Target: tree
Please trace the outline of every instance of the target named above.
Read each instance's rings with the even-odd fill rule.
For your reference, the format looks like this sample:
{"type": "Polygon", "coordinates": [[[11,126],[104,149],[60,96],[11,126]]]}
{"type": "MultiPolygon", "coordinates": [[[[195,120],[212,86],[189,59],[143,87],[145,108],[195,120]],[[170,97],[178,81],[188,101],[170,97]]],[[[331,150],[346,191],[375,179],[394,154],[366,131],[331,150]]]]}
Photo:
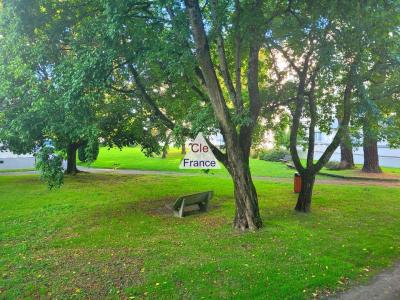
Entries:
{"type": "Polygon", "coordinates": [[[362,142],[364,153],[364,160],[363,171],[370,173],[381,173],[382,171],[379,165],[378,142],[386,140],[393,141],[391,138],[397,131],[395,127],[391,126],[396,114],[398,98],[398,86],[395,82],[398,77],[400,66],[398,55],[400,51],[399,40],[399,19],[398,14],[400,10],[399,4],[394,2],[390,2],[386,5],[376,4],[372,7],[377,11],[382,11],[382,14],[374,13],[365,20],[364,27],[375,27],[375,24],[384,24],[384,26],[379,26],[370,31],[370,35],[364,35],[364,42],[365,61],[362,67],[360,77],[363,83],[358,86],[358,102],[357,113],[355,117],[356,122],[362,130],[362,142]]]}
{"type": "MultiPolygon", "coordinates": [[[[2,110],[2,122],[0,130],[0,139],[7,148],[19,154],[31,153],[40,149],[45,149],[45,145],[50,142],[56,151],[67,158],[66,174],[74,174],[78,171],[76,167],[76,150],[82,143],[97,142],[99,132],[96,124],[97,120],[96,109],[93,100],[102,97],[93,93],[86,93],[83,84],[86,78],[71,78],[71,61],[75,58],[67,49],[69,44],[65,40],[64,32],[70,18],[64,15],[64,11],[55,9],[50,3],[42,3],[38,1],[14,1],[6,4],[1,12],[1,38],[0,55],[1,63],[0,72],[2,80],[0,88],[0,95],[2,110]],[[69,94],[65,93],[66,87],[78,80],[80,85],[73,90],[69,89],[69,94]]],[[[45,164],[38,164],[39,168],[45,164]]]]}
{"type": "MultiPolygon", "coordinates": [[[[168,131],[173,133],[173,140],[178,141],[194,137],[199,131],[208,136],[221,132],[225,143],[223,150],[210,143],[210,147],[217,158],[227,169],[233,180],[236,207],[234,227],[241,230],[254,230],[262,226],[257,195],[251,176],[249,164],[250,149],[256,136],[262,131],[260,117],[270,116],[284,104],[292,114],[290,148],[296,166],[302,175],[304,184],[299,203],[299,210],[308,211],[315,175],[339,144],[350,120],[350,108],[359,68],[364,59],[360,54],[360,31],[357,26],[361,17],[358,6],[327,1],[314,4],[289,1],[264,2],[259,0],[240,1],[214,0],[200,4],[195,0],[175,1],[140,1],[132,0],[113,2],[96,0],[83,3],[75,1],[35,1],[28,4],[29,9],[22,9],[29,1],[17,1],[36,42],[30,48],[39,53],[48,45],[49,50],[40,55],[43,70],[50,74],[46,80],[39,80],[34,70],[30,78],[38,85],[47,85],[48,91],[39,93],[45,104],[35,109],[42,115],[51,117],[39,131],[39,135],[51,139],[59,149],[69,152],[72,161],[77,146],[93,137],[102,137],[107,145],[140,144],[146,154],[159,153],[168,131]],[[316,126],[328,128],[335,114],[343,118],[338,134],[321,159],[314,164],[314,132],[316,126]],[[308,150],[307,167],[302,166],[297,152],[298,140],[306,124],[308,129],[308,150]],[[285,71],[276,70],[278,52],[289,64],[285,71]],[[305,125],[300,123],[303,118],[308,120],[305,125]],[[282,80],[289,75],[292,79],[282,80]]],[[[37,63],[32,63],[27,69],[36,70],[37,63]]]]}
{"type": "MultiPolygon", "coordinates": [[[[194,137],[198,132],[203,132],[206,136],[219,132],[223,135],[226,151],[219,149],[210,143],[211,150],[227,169],[233,178],[236,207],[234,227],[241,230],[261,228],[262,222],[259,212],[257,194],[250,174],[249,157],[253,133],[262,107],[270,103],[262,96],[268,86],[267,76],[258,74],[268,68],[268,60],[264,54],[260,55],[262,37],[269,20],[264,18],[262,12],[273,15],[284,11],[285,7],[264,5],[259,1],[229,5],[229,1],[218,3],[214,1],[207,6],[210,13],[202,13],[197,1],[185,1],[185,7],[171,1],[161,5],[156,2],[147,4],[128,1],[117,5],[106,3],[100,3],[96,7],[97,14],[85,19],[78,27],[72,29],[80,38],[74,45],[75,51],[81,57],[86,57],[95,53],[109,53],[110,69],[102,73],[104,77],[98,80],[98,84],[103,83],[103,91],[114,96],[123,95],[130,100],[136,118],[148,120],[154,135],[165,137],[165,132],[171,130],[175,136],[175,140],[194,137]],[[254,10],[258,12],[254,18],[254,10]]],[[[80,63],[79,68],[86,74],[98,74],[96,66],[80,63]]]]}
{"type": "Polygon", "coordinates": [[[292,16],[278,21],[276,26],[267,37],[268,46],[276,51],[285,59],[288,66],[288,72],[295,78],[286,82],[284,90],[291,90],[295,105],[289,106],[292,113],[292,120],[290,143],[290,149],[293,161],[302,179],[302,188],[295,209],[301,212],[310,212],[312,194],[316,174],[329,160],[334,151],[345,138],[348,129],[354,103],[355,93],[360,94],[363,83],[363,71],[371,62],[371,57],[368,49],[372,49],[374,42],[386,39],[390,31],[396,28],[398,21],[392,14],[399,8],[393,2],[391,9],[380,3],[367,4],[360,2],[349,4],[333,2],[327,3],[322,2],[311,4],[299,4],[292,8],[292,16]],[[335,113],[340,118],[339,130],[318,161],[314,162],[314,143],[316,126],[326,132],[330,132],[335,113]],[[307,147],[307,161],[304,167],[298,153],[298,136],[302,125],[307,124],[308,137],[306,141],[307,147]],[[384,24],[389,26],[379,26],[377,31],[371,24],[384,24]],[[394,20],[391,24],[387,19],[394,20]]]}
{"type": "MultiPolygon", "coordinates": [[[[249,119],[248,123],[240,126],[238,132],[230,114],[227,105],[215,68],[211,55],[209,41],[205,30],[203,18],[198,1],[186,0],[185,3],[196,48],[196,56],[204,78],[205,84],[214,112],[219,124],[226,146],[226,154],[218,153],[219,159],[227,168],[233,179],[236,202],[236,210],[234,224],[235,228],[242,229],[258,229],[262,223],[259,213],[257,194],[250,175],[249,160],[252,134],[260,112],[261,104],[259,86],[259,54],[261,46],[262,32],[257,26],[256,22],[247,24],[247,29],[251,37],[248,43],[248,73],[249,119]]],[[[243,109],[241,90],[241,61],[242,49],[237,50],[236,72],[236,89],[233,85],[229,70],[224,46],[224,42],[221,25],[216,23],[216,39],[219,64],[224,82],[228,89],[230,98],[234,105],[237,114],[242,113],[243,109]]],[[[254,19],[260,22],[261,0],[245,8],[240,8],[237,0],[236,5],[236,16],[242,11],[255,12],[254,19]]],[[[212,11],[214,22],[218,22],[218,4],[212,1],[212,11]]],[[[236,45],[237,48],[245,45],[236,45]]],[[[235,31],[241,30],[236,27],[235,31]]]]}

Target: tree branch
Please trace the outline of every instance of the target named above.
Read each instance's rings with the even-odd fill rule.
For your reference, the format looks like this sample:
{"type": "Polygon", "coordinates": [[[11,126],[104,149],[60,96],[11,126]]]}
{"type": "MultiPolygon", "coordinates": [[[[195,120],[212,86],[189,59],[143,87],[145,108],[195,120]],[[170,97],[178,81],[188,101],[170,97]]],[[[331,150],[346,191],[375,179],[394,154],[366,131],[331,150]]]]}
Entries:
{"type": "Polygon", "coordinates": [[[235,45],[235,74],[236,96],[236,101],[235,106],[238,113],[239,113],[243,110],[242,89],[241,75],[242,65],[242,40],[240,26],[241,13],[241,9],[239,0],[235,0],[235,13],[236,11],[235,28],[236,28],[235,33],[234,41],[235,45]]]}
{"type": "Polygon", "coordinates": [[[167,128],[171,129],[172,130],[175,126],[175,124],[163,113],[161,111],[158,107],[156,103],[153,99],[147,92],[144,85],[141,81],[139,75],[137,71],[132,64],[128,64],[128,68],[133,77],[134,81],[135,81],[136,85],[141,93],[143,98],[148,105],[149,105],[153,112],[157,115],[167,128]]]}
{"type": "Polygon", "coordinates": [[[195,42],[198,62],[201,68],[202,75],[203,75],[211,103],[217,119],[221,127],[221,130],[225,133],[229,133],[229,137],[237,137],[237,133],[230,117],[229,113],[218,79],[216,75],[214,66],[212,62],[208,42],[203,23],[199,4],[197,0],[185,0],[186,7],[190,20],[192,32],[195,42]]]}
{"type": "Polygon", "coordinates": [[[283,47],[278,44],[271,38],[267,38],[267,43],[269,43],[283,55],[285,59],[296,72],[300,77],[301,70],[295,63],[293,59],[292,59],[287,51],[283,49],[283,47]]]}
{"type": "Polygon", "coordinates": [[[228,158],[226,154],[227,153],[224,153],[217,147],[212,143],[211,142],[208,138],[205,137],[205,139],[207,143],[210,147],[213,153],[217,159],[219,161],[227,168],[229,168],[228,158]]]}
{"type": "Polygon", "coordinates": [[[339,145],[343,135],[347,131],[350,122],[351,114],[351,104],[352,90],[353,90],[356,73],[356,61],[354,61],[350,67],[347,77],[345,90],[343,96],[343,116],[342,121],[338,130],[332,142],[326,149],[318,161],[314,166],[314,171],[317,172],[327,163],[334,152],[339,145]]]}
{"type": "Polygon", "coordinates": [[[308,97],[309,108],[310,114],[310,122],[309,131],[308,144],[307,163],[307,167],[308,169],[312,169],[314,162],[313,163],[314,158],[315,138],[315,130],[317,119],[317,109],[315,100],[314,95],[315,90],[316,72],[314,72],[315,76],[313,76],[311,83],[311,87],[309,93],[307,93],[308,97]]]}
{"type": "Polygon", "coordinates": [[[217,44],[217,50],[219,61],[221,74],[228,91],[229,95],[236,108],[237,106],[237,95],[234,87],[232,81],[226,57],[224,42],[222,34],[222,26],[218,19],[217,4],[217,0],[211,0],[211,9],[213,21],[216,26],[216,30],[217,38],[216,36],[217,44]]]}

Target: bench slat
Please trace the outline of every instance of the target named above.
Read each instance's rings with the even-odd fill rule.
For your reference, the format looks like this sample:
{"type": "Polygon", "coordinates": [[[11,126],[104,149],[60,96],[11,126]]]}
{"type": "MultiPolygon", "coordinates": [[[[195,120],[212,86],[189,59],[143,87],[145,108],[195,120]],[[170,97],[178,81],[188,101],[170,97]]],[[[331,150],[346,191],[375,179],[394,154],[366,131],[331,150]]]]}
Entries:
{"type": "Polygon", "coordinates": [[[213,191],[208,191],[206,192],[198,193],[179,197],[172,206],[173,210],[175,211],[175,215],[178,215],[179,217],[183,217],[184,211],[184,207],[190,206],[193,205],[199,205],[200,210],[203,211],[207,211],[209,199],[210,201],[213,195],[213,191]]]}

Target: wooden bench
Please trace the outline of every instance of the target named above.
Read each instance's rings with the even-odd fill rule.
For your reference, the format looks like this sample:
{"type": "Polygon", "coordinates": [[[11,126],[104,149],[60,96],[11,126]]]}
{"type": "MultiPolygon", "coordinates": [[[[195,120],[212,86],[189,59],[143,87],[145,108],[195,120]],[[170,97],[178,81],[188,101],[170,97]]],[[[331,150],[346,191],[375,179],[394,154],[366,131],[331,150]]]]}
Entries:
{"type": "Polygon", "coordinates": [[[193,206],[196,205],[199,207],[199,211],[204,211],[204,212],[208,210],[208,204],[211,199],[213,195],[213,191],[208,191],[206,192],[199,193],[188,195],[182,196],[177,199],[174,204],[170,207],[173,211],[175,216],[180,217],[180,218],[184,217],[184,211],[185,207],[193,206]]]}

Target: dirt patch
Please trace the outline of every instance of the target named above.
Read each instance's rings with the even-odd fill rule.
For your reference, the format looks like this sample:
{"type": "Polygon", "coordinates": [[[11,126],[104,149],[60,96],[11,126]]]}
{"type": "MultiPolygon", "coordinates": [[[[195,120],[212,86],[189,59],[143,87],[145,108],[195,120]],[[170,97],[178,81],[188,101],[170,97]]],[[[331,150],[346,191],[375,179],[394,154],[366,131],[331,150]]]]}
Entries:
{"type": "MultiPolygon", "coordinates": [[[[176,201],[176,197],[166,197],[161,199],[142,201],[128,204],[127,207],[129,209],[134,209],[139,210],[149,215],[154,216],[162,216],[169,217],[173,216],[173,212],[171,208],[170,208],[172,204],[176,201]]],[[[211,202],[209,205],[209,212],[206,213],[197,211],[199,206],[195,205],[185,208],[185,216],[192,216],[196,215],[203,216],[208,215],[210,211],[214,211],[220,209],[220,204],[216,204],[211,202]]]]}
{"type": "MultiPolygon", "coordinates": [[[[165,218],[166,219],[175,218],[172,210],[170,207],[176,199],[176,197],[167,197],[161,199],[145,201],[135,203],[131,203],[127,205],[127,210],[132,209],[139,210],[150,216],[157,217],[165,218]]],[[[199,211],[199,208],[195,205],[185,208],[185,218],[195,218],[195,219],[208,227],[219,227],[227,224],[230,222],[225,217],[212,215],[213,212],[220,210],[221,206],[221,201],[225,201],[227,199],[218,199],[219,204],[211,201],[209,204],[209,208],[208,212],[203,212],[199,211]]]]}
{"type": "Polygon", "coordinates": [[[386,172],[380,173],[367,173],[363,172],[360,170],[355,170],[354,172],[354,176],[360,177],[363,178],[373,178],[378,180],[381,179],[399,179],[400,181],[400,176],[397,175],[392,173],[384,173],[386,172]]]}
{"type": "Polygon", "coordinates": [[[316,182],[319,184],[323,184],[342,185],[347,185],[368,186],[375,186],[394,187],[400,187],[400,182],[377,181],[368,180],[364,180],[340,179],[319,179],[317,178],[316,182]]]}
{"type": "Polygon", "coordinates": [[[176,199],[176,197],[163,197],[165,198],[150,200],[142,201],[134,203],[131,203],[127,204],[127,208],[134,209],[141,211],[148,215],[153,216],[173,216],[172,210],[167,206],[171,205],[176,199]]]}
{"type": "Polygon", "coordinates": [[[57,295],[76,296],[91,299],[99,299],[106,298],[110,291],[115,289],[122,298],[128,297],[124,293],[124,288],[132,286],[139,285],[143,281],[140,270],[143,268],[143,261],[138,257],[133,254],[127,249],[69,249],[51,250],[46,253],[42,253],[35,255],[33,259],[45,266],[40,273],[36,275],[34,280],[43,285],[49,286],[49,290],[57,293],[57,295]]]}

